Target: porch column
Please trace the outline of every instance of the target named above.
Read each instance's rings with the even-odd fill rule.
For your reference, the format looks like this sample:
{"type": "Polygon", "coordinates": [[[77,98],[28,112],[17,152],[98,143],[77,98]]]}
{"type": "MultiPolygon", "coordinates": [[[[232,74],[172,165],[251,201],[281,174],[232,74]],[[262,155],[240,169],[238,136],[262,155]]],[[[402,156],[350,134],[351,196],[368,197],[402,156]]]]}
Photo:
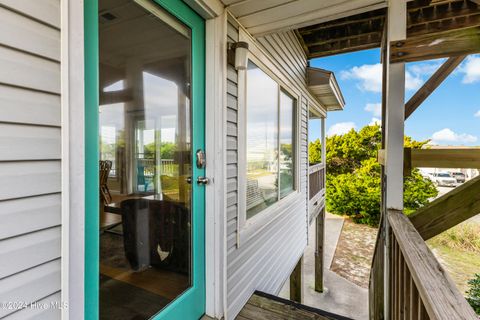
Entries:
{"type": "Polygon", "coordinates": [[[300,303],[304,302],[303,301],[303,276],[302,278],[303,272],[303,255],[302,255],[296,265],[290,276],[290,300],[300,303]]]}
{"type": "Polygon", "coordinates": [[[390,45],[393,41],[406,40],[407,6],[406,0],[389,0],[387,19],[387,50],[386,59],[382,62],[386,65],[384,69],[386,82],[385,91],[386,112],[382,126],[384,126],[385,155],[384,182],[383,190],[384,194],[384,203],[382,204],[383,218],[383,226],[382,231],[385,239],[384,262],[384,294],[385,318],[389,320],[389,247],[388,232],[389,228],[388,221],[386,217],[387,209],[392,209],[403,210],[403,162],[404,126],[405,82],[405,63],[390,63],[390,45]]]}
{"type": "MultiPolygon", "coordinates": [[[[323,282],[324,266],[324,251],[325,229],[325,206],[317,216],[316,221],[316,229],[315,252],[315,291],[319,292],[323,292],[324,288],[323,282]]],[[[323,116],[321,119],[321,161],[325,168],[323,169],[324,174],[319,178],[323,180],[323,185],[325,189],[326,183],[326,165],[325,161],[326,157],[326,146],[325,123],[325,119],[323,116]]]]}
{"type": "Polygon", "coordinates": [[[316,219],[316,236],[315,259],[315,291],[319,292],[323,292],[324,288],[323,283],[324,278],[323,277],[324,271],[323,273],[324,265],[324,250],[325,228],[325,206],[319,213],[316,219]]]}
{"type": "Polygon", "coordinates": [[[323,117],[321,119],[321,143],[322,141],[321,148],[321,161],[324,165],[325,164],[326,158],[326,119],[327,118],[323,117]]]}

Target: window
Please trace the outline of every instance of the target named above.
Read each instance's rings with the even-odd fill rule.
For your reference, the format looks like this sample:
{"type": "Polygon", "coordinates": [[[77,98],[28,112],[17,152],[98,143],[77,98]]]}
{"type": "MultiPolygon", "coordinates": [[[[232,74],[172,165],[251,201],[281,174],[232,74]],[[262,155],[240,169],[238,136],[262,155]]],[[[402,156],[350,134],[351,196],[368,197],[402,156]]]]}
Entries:
{"type": "Polygon", "coordinates": [[[294,165],[294,121],[295,103],[294,99],[280,89],[279,85],[252,62],[249,61],[246,77],[246,182],[246,200],[247,220],[294,191],[294,165]]]}

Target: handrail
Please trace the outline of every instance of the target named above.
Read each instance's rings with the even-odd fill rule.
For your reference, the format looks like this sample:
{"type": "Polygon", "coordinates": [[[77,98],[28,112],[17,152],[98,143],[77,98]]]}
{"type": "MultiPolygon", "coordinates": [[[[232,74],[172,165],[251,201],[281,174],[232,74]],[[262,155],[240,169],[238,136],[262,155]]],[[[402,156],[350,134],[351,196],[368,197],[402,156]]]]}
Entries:
{"type": "Polygon", "coordinates": [[[310,165],[309,168],[309,174],[311,174],[315,172],[319,171],[324,168],[325,168],[325,164],[323,163],[317,163],[319,164],[310,165]]]}
{"type": "Polygon", "coordinates": [[[428,319],[449,320],[454,319],[477,320],[476,314],[458,290],[453,282],[427,246],[425,242],[408,218],[399,210],[388,210],[387,215],[391,231],[390,236],[389,272],[390,276],[390,319],[428,319]]]}

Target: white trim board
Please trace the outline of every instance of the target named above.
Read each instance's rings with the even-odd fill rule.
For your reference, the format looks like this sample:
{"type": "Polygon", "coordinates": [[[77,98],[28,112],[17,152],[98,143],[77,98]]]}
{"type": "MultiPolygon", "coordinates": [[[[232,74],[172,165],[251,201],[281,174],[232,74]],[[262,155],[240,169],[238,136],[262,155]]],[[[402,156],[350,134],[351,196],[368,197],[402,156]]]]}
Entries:
{"type": "Polygon", "coordinates": [[[61,62],[62,126],[62,250],[61,277],[62,301],[69,304],[69,308],[62,309],[62,319],[84,319],[84,266],[85,238],[84,230],[85,224],[84,165],[85,161],[84,146],[84,16],[84,2],[80,0],[61,0],[61,20],[62,24],[61,43],[61,62]]]}
{"type": "Polygon", "coordinates": [[[206,198],[205,215],[206,223],[205,238],[206,284],[206,314],[212,318],[220,319],[225,316],[226,302],[226,228],[226,199],[224,190],[226,185],[226,137],[226,106],[227,52],[227,18],[225,13],[216,18],[206,21],[206,108],[205,112],[206,118],[205,128],[206,156],[207,161],[206,170],[206,175],[211,178],[212,183],[206,186],[206,198]]]}

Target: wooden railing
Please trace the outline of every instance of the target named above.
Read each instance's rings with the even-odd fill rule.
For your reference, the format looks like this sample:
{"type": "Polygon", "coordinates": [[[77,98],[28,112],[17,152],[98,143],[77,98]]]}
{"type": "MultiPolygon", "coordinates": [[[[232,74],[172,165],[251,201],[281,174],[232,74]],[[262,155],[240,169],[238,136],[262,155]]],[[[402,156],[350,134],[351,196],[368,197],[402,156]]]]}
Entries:
{"type": "Polygon", "coordinates": [[[316,217],[325,204],[324,202],[325,198],[325,165],[322,163],[318,164],[312,165],[309,168],[309,210],[310,222],[316,217]]]}
{"type": "MultiPolygon", "coordinates": [[[[150,158],[137,158],[137,162],[139,166],[143,167],[144,172],[142,173],[146,176],[155,176],[157,166],[156,159],[150,158]]],[[[178,173],[178,166],[173,159],[161,159],[161,162],[158,168],[162,175],[167,174],[173,174],[178,173]]]]}
{"type": "MultiPolygon", "coordinates": [[[[389,303],[390,319],[443,319],[447,320],[455,319],[476,320],[477,317],[474,312],[428,247],[407,216],[400,211],[390,209],[387,214],[390,230],[388,234],[389,246],[389,264],[388,268],[389,280],[389,303]]],[[[381,259],[381,255],[374,258],[381,259]]]]}

